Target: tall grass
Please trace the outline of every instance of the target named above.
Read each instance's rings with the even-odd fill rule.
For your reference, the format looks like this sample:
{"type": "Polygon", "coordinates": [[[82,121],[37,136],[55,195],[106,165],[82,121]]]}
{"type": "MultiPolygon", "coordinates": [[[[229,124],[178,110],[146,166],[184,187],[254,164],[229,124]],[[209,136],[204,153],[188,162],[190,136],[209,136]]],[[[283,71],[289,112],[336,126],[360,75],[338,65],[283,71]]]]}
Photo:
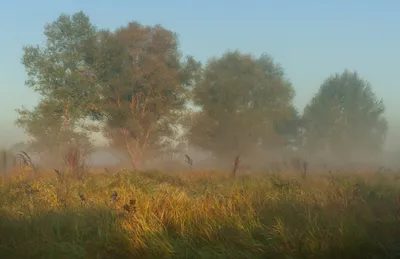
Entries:
{"type": "Polygon", "coordinates": [[[399,220],[400,200],[400,174],[385,173],[307,175],[301,174],[287,175],[283,173],[268,174],[238,175],[233,179],[231,172],[194,172],[185,174],[166,174],[159,172],[145,172],[85,175],[82,180],[67,174],[62,177],[37,177],[29,180],[22,174],[12,179],[0,179],[0,258],[400,258],[400,224],[399,220]]]}

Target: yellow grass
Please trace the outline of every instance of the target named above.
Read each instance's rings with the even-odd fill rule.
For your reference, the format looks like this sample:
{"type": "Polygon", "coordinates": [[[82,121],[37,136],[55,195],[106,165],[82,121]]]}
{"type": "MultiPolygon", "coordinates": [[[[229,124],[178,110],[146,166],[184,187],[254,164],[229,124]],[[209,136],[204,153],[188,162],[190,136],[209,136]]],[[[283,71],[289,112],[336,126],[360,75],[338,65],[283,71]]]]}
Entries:
{"type": "Polygon", "coordinates": [[[400,258],[400,247],[399,196],[400,178],[398,173],[329,174],[309,175],[304,179],[296,174],[277,175],[265,173],[256,173],[232,179],[231,175],[220,172],[190,172],[179,174],[166,174],[159,172],[122,172],[113,174],[89,174],[81,181],[70,177],[58,178],[54,174],[32,177],[31,172],[0,179],[0,258],[308,258],[400,258]]]}

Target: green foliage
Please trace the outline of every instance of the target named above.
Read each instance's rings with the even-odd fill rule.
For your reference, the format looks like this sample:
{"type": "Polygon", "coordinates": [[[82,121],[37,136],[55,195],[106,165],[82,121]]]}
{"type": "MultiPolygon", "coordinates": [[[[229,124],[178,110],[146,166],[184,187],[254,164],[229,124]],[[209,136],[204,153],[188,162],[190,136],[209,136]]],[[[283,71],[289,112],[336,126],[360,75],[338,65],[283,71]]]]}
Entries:
{"type": "Polygon", "coordinates": [[[23,108],[18,110],[20,117],[16,120],[16,124],[25,130],[26,133],[34,139],[30,147],[32,149],[38,152],[45,152],[48,154],[62,152],[61,148],[69,143],[74,141],[79,144],[85,149],[89,148],[90,144],[87,132],[81,131],[80,132],[76,130],[80,125],[78,120],[71,120],[64,126],[63,108],[58,108],[55,101],[42,100],[32,111],[23,108]]]}
{"type": "Polygon", "coordinates": [[[130,152],[132,159],[139,160],[144,156],[148,147],[155,148],[163,137],[171,137],[174,133],[177,112],[185,108],[185,104],[188,100],[188,89],[199,65],[193,58],[189,57],[182,63],[177,37],[174,33],[158,25],[153,27],[141,25],[137,23],[131,23],[114,32],[104,31],[99,33],[96,44],[92,47],[90,70],[96,77],[96,81],[100,87],[96,112],[91,114],[93,118],[103,120],[106,124],[107,135],[115,145],[130,145],[130,152]]]}
{"type": "Polygon", "coordinates": [[[264,55],[258,58],[237,52],[226,52],[221,58],[214,58],[210,60],[204,69],[202,76],[198,81],[194,90],[194,103],[201,108],[201,113],[197,114],[189,133],[191,143],[198,146],[211,151],[218,155],[226,155],[232,158],[239,153],[244,153],[257,147],[271,148],[281,146],[285,141],[285,137],[276,130],[280,124],[282,133],[290,126],[285,124],[290,120],[294,119],[295,113],[291,102],[294,96],[294,90],[284,74],[283,69],[268,56],[264,55]]]}
{"type": "Polygon", "coordinates": [[[84,117],[84,112],[91,98],[90,94],[96,86],[82,71],[86,64],[85,59],[85,48],[89,40],[96,34],[96,30],[84,13],[80,12],[70,16],[63,14],[54,22],[46,25],[44,33],[47,39],[45,46],[24,46],[24,55],[22,61],[26,69],[28,76],[26,84],[42,96],[42,100],[34,110],[30,111],[24,108],[17,110],[20,116],[16,123],[26,131],[33,138],[35,143],[42,148],[50,148],[65,143],[72,138],[88,138],[78,131],[83,129],[77,125],[84,117]]]}
{"type": "Polygon", "coordinates": [[[69,103],[68,112],[70,118],[80,118],[88,103],[92,88],[95,88],[95,82],[92,82],[84,72],[86,64],[86,48],[90,45],[86,44],[96,35],[96,29],[90,22],[88,17],[84,13],[80,12],[70,16],[63,14],[54,22],[46,25],[44,33],[47,39],[45,47],[33,46],[24,47],[24,56],[22,61],[27,71],[28,76],[27,85],[32,88],[46,98],[50,98],[59,109],[64,110],[65,105],[69,103]]]}
{"type": "Polygon", "coordinates": [[[43,147],[56,146],[71,139],[88,142],[88,135],[92,130],[87,124],[89,120],[99,122],[104,128],[104,132],[113,144],[126,147],[135,166],[144,158],[147,149],[157,145],[163,137],[170,137],[174,134],[177,112],[183,109],[188,99],[188,90],[201,65],[190,56],[182,63],[177,36],[172,32],[160,26],[143,26],[138,23],[130,23],[114,32],[107,30],[97,30],[90,22],[88,17],[80,11],[71,16],[63,14],[55,21],[45,27],[46,43],[44,47],[33,46],[25,47],[23,61],[29,77],[27,85],[42,95],[43,99],[33,111],[18,109],[20,116],[16,124],[21,127],[43,147]]]}
{"type": "Polygon", "coordinates": [[[307,122],[306,131],[306,144],[310,150],[323,150],[328,147],[335,154],[341,154],[344,156],[358,152],[367,151],[378,151],[382,148],[385,138],[387,130],[387,123],[383,115],[385,108],[382,100],[378,100],[372,89],[371,85],[366,81],[360,78],[358,74],[346,71],[341,74],[337,74],[328,78],[322,85],[318,92],[305,109],[304,114],[304,118],[307,122]]]}

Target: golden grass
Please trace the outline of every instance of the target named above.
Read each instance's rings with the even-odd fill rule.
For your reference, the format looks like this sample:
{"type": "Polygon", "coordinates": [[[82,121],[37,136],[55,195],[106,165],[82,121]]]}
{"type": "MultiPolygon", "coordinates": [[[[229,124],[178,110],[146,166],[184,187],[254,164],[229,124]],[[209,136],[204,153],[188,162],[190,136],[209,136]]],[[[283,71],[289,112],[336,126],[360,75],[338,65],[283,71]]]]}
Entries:
{"type": "Polygon", "coordinates": [[[122,172],[114,174],[99,174],[87,175],[83,180],[55,177],[32,177],[22,174],[0,179],[0,258],[308,258],[400,258],[399,186],[399,174],[339,174],[309,175],[304,179],[299,175],[278,175],[256,173],[231,179],[231,173],[211,172],[192,172],[184,174],[164,174],[160,172],[122,172]]]}

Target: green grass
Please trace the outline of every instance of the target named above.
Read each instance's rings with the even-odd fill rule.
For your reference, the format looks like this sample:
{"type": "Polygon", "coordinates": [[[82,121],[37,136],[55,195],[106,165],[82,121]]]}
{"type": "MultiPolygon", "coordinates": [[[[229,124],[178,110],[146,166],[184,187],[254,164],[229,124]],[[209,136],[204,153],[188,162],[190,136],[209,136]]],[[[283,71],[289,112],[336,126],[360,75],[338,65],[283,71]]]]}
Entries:
{"type": "Polygon", "coordinates": [[[229,175],[218,172],[194,172],[178,175],[156,172],[134,173],[122,172],[111,175],[91,175],[80,181],[69,178],[19,176],[0,180],[0,258],[231,258],[400,258],[400,182],[398,174],[330,174],[311,176],[305,179],[295,175],[284,175],[258,174],[242,176],[232,179],[229,175]]]}

